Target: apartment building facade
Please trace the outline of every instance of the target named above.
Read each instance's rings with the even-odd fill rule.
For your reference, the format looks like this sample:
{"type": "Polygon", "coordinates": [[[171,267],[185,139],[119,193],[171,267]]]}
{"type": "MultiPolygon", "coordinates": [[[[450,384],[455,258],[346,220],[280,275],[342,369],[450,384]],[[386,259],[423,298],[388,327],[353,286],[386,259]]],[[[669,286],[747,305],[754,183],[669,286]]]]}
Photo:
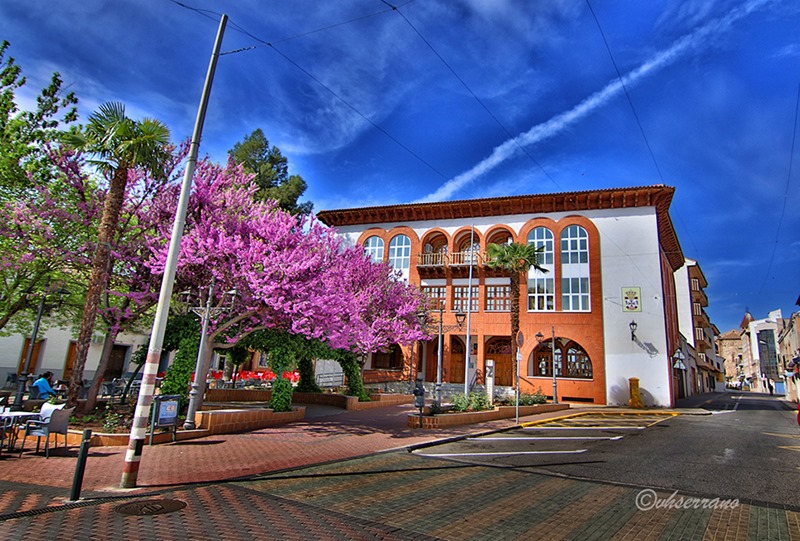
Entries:
{"type": "Polygon", "coordinates": [[[679,397],[721,390],[725,388],[724,369],[724,359],[717,354],[716,338],[720,333],[709,317],[706,310],[709,304],[705,290],[709,285],[699,263],[692,259],[686,259],[684,264],[675,274],[680,332],[691,346],[685,353],[686,359],[684,363],[686,368],[679,373],[680,382],[679,397]]]}

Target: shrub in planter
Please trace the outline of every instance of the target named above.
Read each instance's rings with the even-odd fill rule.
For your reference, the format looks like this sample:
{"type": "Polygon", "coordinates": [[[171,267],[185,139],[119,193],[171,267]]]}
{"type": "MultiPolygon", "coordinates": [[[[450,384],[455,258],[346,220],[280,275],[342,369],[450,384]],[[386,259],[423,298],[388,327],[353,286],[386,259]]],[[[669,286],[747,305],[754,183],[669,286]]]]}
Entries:
{"type": "Polygon", "coordinates": [[[468,409],[474,411],[480,411],[489,410],[493,409],[493,405],[485,393],[474,393],[470,393],[468,403],[468,409]]]}
{"type": "Polygon", "coordinates": [[[548,400],[539,387],[536,392],[532,394],[520,394],[520,405],[532,405],[545,404],[548,400]]]}
{"type": "Polygon", "coordinates": [[[292,396],[293,388],[290,380],[283,378],[275,380],[272,385],[272,390],[271,407],[274,412],[287,412],[292,410],[292,396]]]}
{"type": "Polygon", "coordinates": [[[487,396],[483,393],[479,393],[473,392],[468,395],[460,394],[456,394],[451,397],[451,406],[450,410],[455,412],[478,411],[490,410],[493,409],[493,405],[487,396]]]}
{"type": "Polygon", "coordinates": [[[468,397],[464,394],[456,394],[451,396],[451,411],[460,412],[466,412],[469,405],[469,401],[468,397]]]}

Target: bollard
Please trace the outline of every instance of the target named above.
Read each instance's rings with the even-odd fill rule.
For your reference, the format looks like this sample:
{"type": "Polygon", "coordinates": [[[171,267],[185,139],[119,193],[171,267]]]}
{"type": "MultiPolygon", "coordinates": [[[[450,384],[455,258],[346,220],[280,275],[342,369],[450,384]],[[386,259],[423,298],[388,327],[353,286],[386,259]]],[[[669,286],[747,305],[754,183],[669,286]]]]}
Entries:
{"type": "Polygon", "coordinates": [[[92,433],[91,429],[85,429],[83,432],[83,436],[80,447],[70,495],[70,501],[75,501],[79,500],[88,452],[92,433]]]}
{"type": "Polygon", "coordinates": [[[639,379],[634,377],[630,378],[629,377],[630,391],[629,407],[639,409],[645,408],[641,397],[639,383],[639,379]]]}

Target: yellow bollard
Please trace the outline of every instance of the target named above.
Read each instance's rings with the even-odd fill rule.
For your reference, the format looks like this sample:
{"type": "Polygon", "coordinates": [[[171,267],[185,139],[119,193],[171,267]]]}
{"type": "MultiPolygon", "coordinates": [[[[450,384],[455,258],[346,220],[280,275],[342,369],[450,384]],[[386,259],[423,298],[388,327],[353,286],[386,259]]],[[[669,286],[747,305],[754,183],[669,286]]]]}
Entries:
{"type": "Polygon", "coordinates": [[[630,392],[629,407],[638,409],[645,408],[640,394],[639,383],[639,378],[629,378],[630,388],[630,392]]]}

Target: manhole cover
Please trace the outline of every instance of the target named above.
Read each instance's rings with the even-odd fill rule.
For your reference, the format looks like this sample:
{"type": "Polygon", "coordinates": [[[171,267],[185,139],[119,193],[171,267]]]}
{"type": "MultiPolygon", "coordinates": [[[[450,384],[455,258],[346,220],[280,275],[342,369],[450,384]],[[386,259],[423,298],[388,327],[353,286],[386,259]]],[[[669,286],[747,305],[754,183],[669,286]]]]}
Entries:
{"type": "Polygon", "coordinates": [[[187,504],[183,501],[171,499],[152,499],[123,504],[116,507],[115,511],[121,514],[128,515],[142,516],[164,514],[174,512],[185,508],[187,504]]]}

